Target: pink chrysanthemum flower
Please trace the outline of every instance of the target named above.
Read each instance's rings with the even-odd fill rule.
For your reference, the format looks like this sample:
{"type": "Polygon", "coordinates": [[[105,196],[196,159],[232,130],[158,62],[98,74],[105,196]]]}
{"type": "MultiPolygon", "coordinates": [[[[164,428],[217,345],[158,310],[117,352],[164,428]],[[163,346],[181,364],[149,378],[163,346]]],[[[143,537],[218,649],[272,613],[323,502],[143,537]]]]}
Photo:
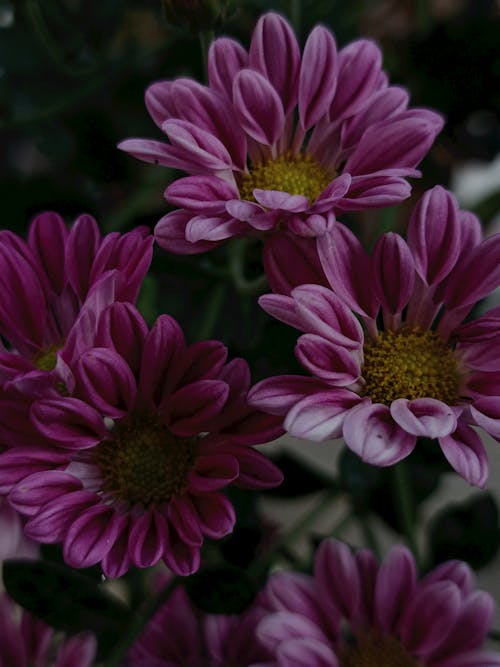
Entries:
{"type": "Polygon", "coordinates": [[[204,86],[188,78],[153,83],[146,92],[146,105],[155,122],[167,136],[169,143],[142,139],[128,139],[118,146],[139,159],[183,170],[191,175],[173,182],[164,193],[169,203],[179,208],[160,220],[154,233],[160,246],[175,253],[205,252],[229,237],[266,234],[286,228],[303,237],[317,237],[333,228],[336,211],[357,210],[394,204],[408,197],[411,190],[406,177],[421,175],[415,168],[427,152],[444,122],[440,116],[426,109],[408,109],[408,93],[402,88],[388,85],[387,77],[381,68],[381,51],[369,40],[356,40],[338,52],[333,35],[324,26],[316,26],[307,39],[302,55],[293,30],[281,16],[269,12],[259,19],[252,36],[249,52],[231,38],[216,39],[209,50],[209,86],[204,86]]]}
{"type": "Polygon", "coordinates": [[[254,406],[285,417],[284,426],[292,435],[318,441],[343,436],[346,444],[369,464],[390,466],[411,453],[419,436],[437,439],[451,466],[471,484],[484,486],[488,473],[487,454],[474,426],[481,426],[495,438],[500,438],[500,366],[498,350],[499,308],[469,323],[461,324],[476,303],[500,284],[500,234],[481,242],[481,226],[473,214],[459,210],[452,195],[439,186],[425,193],[415,208],[409,223],[407,241],[395,233],[384,234],[377,242],[370,258],[347,227],[338,224],[334,242],[329,236],[318,241],[320,259],[332,289],[316,285],[303,285],[292,290],[291,295],[266,295],[259,300],[263,308],[274,316],[306,333],[297,340],[296,357],[314,377],[288,376],[270,378],[257,384],[249,399],[254,406]]]}
{"type": "Polygon", "coordinates": [[[15,383],[20,387],[27,383],[51,381],[51,377],[66,384],[73,384],[68,366],[79,353],[92,325],[101,310],[115,299],[125,301],[135,302],[143,279],[151,263],[153,238],[143,226],[125,234],[114,232],[102,238],[94,219],[87,215],[80,216],[69,231],[58,213],[46,212],[36,217],[30,226],[27,243],[11,231],[0,231],[0,333],[7,345],[7,349],[0,343],[0,383],[15,383]]]}
{"type": "Polygon", "coordinates": [[[241,615],[207,614],[195,609],[183,589],[177,588],[163,607],[156,613],[132,648],[125,663],[125,667],[226,667],[230,666],[247,667],[270,657],[269,652],[256,641],[255,632],[258,623],[265,614],[265,610],[257,605],[251,607],[241,615]]]}
{"type": "Polygon", "coordinates": [[[89,667],[94,664],[96,649],[96,642],[94,636],[88,633],[83,633],[59,640],[54,636],[54,632],[50,627],[27,612],[20,609],[4,594],[0,594],[0,666],[7,667],[89,667]]]}
{"type": "Polygon", "coordinates": [[[473,576],[469,566],[459,561],[450,561],[442,564],[418,581],[413,555],[403,546],[395,546],[380,565],[371,551],[361,550],[354,554],[347,546],[334,539],[327,539],[320,545],[315,559],[314,576],[295,573],[278,573],[271,578],[266,589],[268,602],[273,612],[262,620],[257,629],[257,636],[274,657],[274,661],[259,664],[255,667],[499,667],[500,654],[482,649],[492,621],[494,603],[490,595],[473,589],[473,576]]]}
{"type": "Polygon", "coordinates": [[[45,439],[33,446],[31,438],[0,455],[0,493],[8,494],[11,506],[30,517],[25,529],[28,536],[40,542],[62,542],[65,561],[73,567],[86,567],[101,562],[106,576],[119,577],[132,565],[145,568],[163,559],[172,571],[184,576],[198,570],[203,537],[220,538],[232,531],[235,520],[234,508],[220,490],[232,483],[243,488],[268,488],[281,483],[282,473],[251,445],[268,441],[282,433],[281,420],[250,408],[245,400],[250,384],[248,365],[240,358],[226,363],[227,349],[218,341],[206,341],[187,346],[178,324],[168,316],[161,316],[150,331],[133,305],[115,302],[102,314],[93,348],[82,354],[74,366],[75,388],[73,396],[57,396],[37,401],[31,409],[31,423],[45,439]]]}

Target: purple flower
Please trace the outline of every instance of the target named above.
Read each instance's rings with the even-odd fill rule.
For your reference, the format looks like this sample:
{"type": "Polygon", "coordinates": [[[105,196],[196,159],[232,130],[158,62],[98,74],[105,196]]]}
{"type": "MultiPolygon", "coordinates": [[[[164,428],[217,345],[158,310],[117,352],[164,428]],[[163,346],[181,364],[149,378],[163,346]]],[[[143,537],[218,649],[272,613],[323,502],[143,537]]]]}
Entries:
{"type": "Polygon", "coordinates": [[[444,123],[439,115],[427,109],[408,109],[408,94],[402,87],[390,86],[381,66],[381,52],[371,40],[357,40],[338,51],[333,35],[323,26],[316,26],[308,37],[302,53],[291,28],[282,16],[267,12],[256,24],[248,53],[237,41],[221,37],[212,43],[209,54],[209,86],[203,86],[188,78],[153,83],[146,92],[146,105],[154,121],[166,135],[169,143],[143,139],[128,139],[118,146],[141,160],[182,170],[191,175],[171,183],[164,196],[177,209],[159,220],[154,233],[160,246],[175,253],[196,253],[208,250],[233,236],[267,236],[271,231],[287,229],[302,237],[319,237],[333,228],[337,211],[358,210],[395,204],[410,195],[407,177],[421,175],[416,169],[444,123]]]}
{"type": "Polygon", "coordinates": [[[20,667],[92,667],[96,652],[96,642],[94,636],[88,633],[80,633],[69,638],[57,639],[52,629],[26,611],[22,611],[4,594],[0,594],[0,665],[7,667],[13,666],[20,667]]]}
{"type": "Polygon", "coordinates": [[[207,614],[196,610],[183,589],[177,588],[168,600],[152,619],[132,648],[126,662],[126,667],[208,667],[226,667],[231,664],[240,667],[248,667],[269,657],[269,652],[256,642],[255,631],[257,624],[265,614],[265,610],[257,605],[252,606],[241,615],[207,614]],[[165,631],[173,627],[175,631],[165,631]]]}
{"type": "Polygon", "coordinates": [[[20,386],[57,382],[71,385],[72,381],[69,367],[81,350],[100,312],[114,300],[135,302],[143,279],[151,263],[153,238],[143,226],[125,234],[114,232],[102,238],[94,219],[87,215],[80,216],[69,231],[58,213],[46,212],[36,217],[30,226],[27,243],[11,231],[0,231],[0,284],[2,295],[0,306],[0,333],[7,343],[7,350],[0,342],[0,384],[10,383],[20,386]]]}
{"type": "Polygon", "coordinates": [[[353,554],[346,545],[332,538],[323,541],[317,552],[313,576],[296,573],[279,573],[271,577],[266,590],[268,602],[272,612],[261,620],[256,635],[274,657],[273,661],[258,664],[253,667],[357,667],[361,665],[411,667],[499,667],[500,653],[482,650],[492,620],[494,603],[490,595],[473,589],[473,577],[468,565],[459,561],[447,561],[418,581],[413,555],[403,546],[395,546],[380,565],[371,551],[363,549],[353,554]]]}
{"type": "Polygon", "coordinates": [[[260,304],[270,314],[304,332],[296,344],[296,357],[313,377],[285,376],[270,378],[259,383],[250,393],[251,404],[272,414],[285,416],[284,427],[294,436],[320,441],[343,436],[345,443],[367,463],[387,467],[406,457],[413,449],[419,436],[437,439],[450,465],[471,484],[484,486],[488,473],[487,454],[474,426],[480,426],[495,438],[500,438],[500,312],[498,308],[477,319],[461,324],[476,303],[500,284],[500,234],[481,242],[481,226],[473,214],[459,210],[452,195],[438,186],[423,195],[410,218],[407,243],[398,234],[388,233],[378,239],[370,258],[354,235],[338,222],[335,236],[318,239],[319,256],[332,289],[317,285],[304,285],[293,289],[290,296],[274,294],[261,297],[260,304]]]}
{"type": "Polygon", "coordinates": [[[0,455],[0,493],[8,494],[12,507],[29,517],[25,530],[29,537],[43,543],[62,542],[65,561],[72,567],[87,567],[100,562],[106,576],[119,577],[133,565],[144,569],[163,559],[172,571],[184,576],[198,570],[203,537],[220,538],[232,531],[235,520],[234,508],[221,490],[232,483],[243,488],[269,488],[281,483],[281,471],[251,446],[274,438],[282,433],[281,420],[250,408],[245,400],[250,384],[248,365],[240,358],[226,363],[227,349],[218,341],[206,341],[187,346],[178,324],[168,316],[161,316],[150,331],[133,305],[117,302],[107,308],[101,316],[92,348],[82,354],[74,366],[75,388],[72,396],[53,395],[33,403],[29,428],[24,424],[29,400],[17,405],[20,412],[13,425],[38,431],[36,442],[31,435],[23,444],[21,432],[15,436],[16,445],[0,455]]]}

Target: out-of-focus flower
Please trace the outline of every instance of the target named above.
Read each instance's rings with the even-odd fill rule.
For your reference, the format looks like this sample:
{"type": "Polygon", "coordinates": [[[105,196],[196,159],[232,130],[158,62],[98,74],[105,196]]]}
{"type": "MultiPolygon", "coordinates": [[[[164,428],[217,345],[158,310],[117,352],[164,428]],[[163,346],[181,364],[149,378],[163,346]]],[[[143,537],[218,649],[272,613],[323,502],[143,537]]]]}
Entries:
{"type": "MultiPolygon", "coordinates": [[[[281,420],[249,407],[246,398],[250,384],[249,367],[241,358],[226,363],[227,349],[218,341],[206,341],[187,346],[178,324],[168,316],[161,316],[150,331],[133,305],[115,302],[103,312],[92,346],[74,364],[75,389],[72,396],[57,396],[37,401],[31,408],[30,428],[38,430],[36,447],[31,438],[24,443],[18,433],[16,444],[0,455],[0,492],[8,495],[12,507],[29,516],[25,533],[39,542],[62,542],[65,561],[73,567],[86,567],[101,562],[106,575],[117,578],[132,566],[149,567],[163,559],[172,571],[184,576],[198,570],[203,537],[220,538],[232,531],[235,520],[234,507],[220,490],[232,483],[243,488],[274,488],[283,479],[279,469],[251,446],[271,440],[282,433],[281,420]]],[[[12,427],[28,428],[19,413],[12,427]]]]}
{"type": "Polygon", "coordinates": [[[473,214],[459,210],[452,195],[439,186],[425,193],[415,208],[409,223],[407,242],[395,233],[384,234],[377,242],[370,258],[354,235],[339,223],[334,239],[326,236],[318,241],[319,255],[331,288],[308,284],[294,289],[290,295],[265,295],[259,302],[268,313],[306,333],[297,340],[296,357],[314,377],[284,376],[269,378],[254,386],[249,399],[254,406],[285,417],[284,426],[292,435],[318,441],[343,436],[346,444],[369,464],[390,466],[411,453],[419,436],[437,439],[451,466],[471,484],[483,486],[487,480],[488,465],[485,447],[473,426],[480,426],[495,438],[500,438],[500,309],[494,309],[480,318],[461,324],[475,304],[500,284],[500,234],[481,241],[481,226],[473,214]]]}
{"type": "Polygon", "coordinates": [[[323,26],[316,26],[308,38],[302,53],[290,25],[280,16],[272,12],[261,17],[254,30],[248,52],[236,41],[222,37],[212,43],[209,54],[209,86],[204,86],[188,78],[153,83],[146,92],[146,105],[153,119],[168,137],[169,143],[143,139],[128,139],[118,146],[141,160],[180,169],[191,175],[172,182],[164,196],[177,209],[158,221],[154,237],[163,248],[178,253],[196,253],[208,250],[230,237],[247,235],[265,237],[274,231],[286,229],[302,237],[317,237],[334,229],[335,212],[385,206],[406,199],[411,191],[406,177],[421,175],[416,169],[444,123],[439,115],[427,109],[408,109],[408,94],[402,87],[390,86],[381,66],[381,52],[371,40],[357,40],[338,51],[333,35],[323,26]]]}
{"type": "Polygon", "coordinates": [[[9,504],[5,498],[0,497],[0,562],[12,558],[37,558],[39,551],[39,545],[25,536],[24,531],[24,522],[21,517],[9,504]]]}
{"type": "Polygon", "coordinates": [[[70,366],[83,347],[101,310],[115,300],[135,302],[143,279],[151,263],[153,238],[143,226],[125,234],[114,232],[102,238],[95,220],[87,215],[80,216],[69,231],[58,213],[48,212],[37,216],[30,225],[27,243],[13,232],[5,230],[0,232],[0,333],[6,342],[7,349],[0,342],[0,383],[19,386],[58,382],[64,385],[72,385],[70,366]]]}
{"type": "Polygon", "coordinates": [[[96,652],[96,642],[94,636],[88,633],[83,633],[62,639],[56,639],[54,632],[51,628],[25,611],[21,611],[5,594],[0,594],[0,665],[7,667],[89,667],[93,665],[96,652]]]}
{"type": "Polygon", "coordinates": [[[486,592],[474,590],[472,572],[466,564],[459,561],[450,561],[442,564],[418,581],[413,555],[403,546],[395,546],[380,565],[371,551],[365,549],[353,554],[348,547],[334,539],[327,539],[320,545],[315,559],[314,576],[295,573],[279,573],[271,577],[266,590],[268,603],[273,613],[264,617],[257,629],[257,636],[274,657],[274,661],[265,662],[266,667],[456,667],[499,667],[500,654],[482,649],[491,625],[494,605],[493,600],[486,592]]]}
{"type": "Polygon", "coordinates": [[[183,589],[177,588],[168,600],[152,619],[132,648],[125,663],[127,667],[208,667],[226,667],[231,664],[240,667],[247,667],[270,657],[269,652],[256,641],[255,632],[257,624],[265,614],[265,610],[255,604],[241,615],[207,614],[195,609],[183,589]]]}

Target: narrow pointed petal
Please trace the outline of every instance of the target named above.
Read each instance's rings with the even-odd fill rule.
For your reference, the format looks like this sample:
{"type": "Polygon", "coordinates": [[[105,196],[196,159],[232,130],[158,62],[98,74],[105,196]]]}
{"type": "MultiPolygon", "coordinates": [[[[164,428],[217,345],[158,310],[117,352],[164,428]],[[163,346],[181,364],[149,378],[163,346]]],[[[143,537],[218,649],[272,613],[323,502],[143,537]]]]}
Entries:
{"type": "Polygon", "coordinates": [[[213,41],[210,46],[208,56],[208,74],[210,86],[226,97],[227,100],[232,103],[232,87],[234,79],[239,71],[247,66],[248,62],[248,55],[246,51],[239,43],[232,39],[224,37],[222,37],[213,41]]]}
{"type": "Polygon", "coordinates": [[[269,82],[260,74],[256,71],[246,69],[239,72],[235,79],[233,90],[233,99],[237,115],[241,125],[247,134],[259,143],[270,146],[276,142],[283,132],[285,118],[282,104],[278,94],[269,82]]]}
{"type": "Polygon", "coordinates": [[[433,285],[442,280],[451,270],[457,261],[461,248],[461,225],[459,219],[457,203],[453,195],[440,186],[436,186],[424,194],[417,203],[410,218],[407,235],[408,243],[413,255],[416,269],[424,281],[429,285],[433,285]]]}
{"type": "Polygon", "coordinates": [[[335,94],[337,79],[337,51],[335,41],[330,31],[322,26],[316,26],[311,32],[305,44],[300,72],[298,108],[300,121],[303,128],[307,131],[324,116],[331,104],[335,94]]]}
{"type": "Polygon", "coordinates": [[[294,33],[287,21],[281,16],[272,12],[268,12],[258,20],[253,32],[249,53],[249,65],[267,78],[281,99],[285,115],[287,115],[296,104],[300,63],[300,50],[294,33]]]}
{"type": "Polygon", "coordinates": [[[415,276],[414,264],[411,252],[403,238],[398,234],[389,232],[380,237],[374,247],[372,255],[372,264],[374,287],[376,295],[381,304],[383,309],[392,314],[400,313],[408,303],[413,291],[415,276]]]}

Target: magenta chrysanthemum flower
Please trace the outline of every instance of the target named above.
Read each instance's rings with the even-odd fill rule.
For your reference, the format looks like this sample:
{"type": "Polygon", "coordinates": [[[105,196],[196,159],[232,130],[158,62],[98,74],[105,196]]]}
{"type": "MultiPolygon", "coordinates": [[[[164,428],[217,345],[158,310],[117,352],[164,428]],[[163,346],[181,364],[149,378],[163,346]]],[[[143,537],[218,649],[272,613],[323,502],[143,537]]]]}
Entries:
{"type": "Polygon", "coordinates": [[[3,295],[0,304],[0,333],[8,345],[7,350],[0,342],[0,383],[49,381],[51,375],[64,383],[72,384],[68,367],[81,350],[100,311],[114,300],[135,302],[143,279],[151,263],[153,238],[143,226],[125,234],[114,232],[102,238],[94,219],[87,215],[80,216],[69,231],[58,213],[49,212],[40,214],[31,224],[27,242],[8,230],[0,231],[0,288],[3,295]]]}
{"type": "Polygon", "coordinates": [[[494,603],[490,595],[473,589],[473,575],[466,563],[451,561],[442,564],[418,581],[413,555],[403,546],[395,546],[380,565],[371,551],[361,550],[354,554],[347,546],[334,539],[327,539],[320,545],[315,559],[314,576],[295,573],[278,573],[271,578],[266,589],[268,602],[273,612],[262,620],[257,629],[257,636],[274,657],[274,661],[260,664],[255,667],[499,667],[500,654],[482,649],[492,621],[494,603]]]}
{"type": "Polygon", "coordinates": [[[473,214],[459,210],[452,195],[439,186],[425,193],[417,205],[409,222],[407,243],[397,233],[384,234],[377,242],[370,258],[354,235],[339,223],[333,240],[326,236],[318,241],[319,255],[331,289],[316,285],[299,286],[288,295],[266,295],[259,300],[265,311],[306,333],[297,340],[296,357],[314,377],[288,376],[270,378],[257,384],[249,399],[254,406],[285,417],[284,427],[293,435],[319,441],[343,436],[345,443],[368,463],[381,466],[392,465],[412,452],[418,436],[438,439],[442,450],[452,467],[471,484],[484,486],[488,473],[487,454],[474,426],[481,426],[496,439],[500,438],[500,367],[498,351],[499,309],[461,325],[475,304],[500,284],[500,234],[481,242],[481,226],[473,214]]]}
{"type": "Polygon", "coordinates": [[[218,341],[206,341],[187,346],[177,322],[164,314],[149,331],[138,311],[130,304],[114,303],[102,314],[93,348],[82,354],[74,366],[75,388],[73,396],[55,396],[35,402],[31,410],[31,423],[45,439],[33,446],[31,438],[0,455],[0,493],[8,494],[14,508],[30,517],[25,529],[28,536],[40,542],[62,542],[65,561],[73,567],[86,567],[101,562],[104,573],[112,578],[123,574],[130,566],[149,567],[163,559],[173,572],[187,576],[199,567],[201,546],[205,536],[219,538],[231,532],[236,518],[232,505],[220,490],[232,483],[243,488],[268,488],[281,483],[282,473],[251,445],[268,441],[282,433],[281,420],[250,408],[245,400],[250,383],[248,366],[241,358],[226,363],[227,349],[218,341]]]}
{"type": "Polygon", "coordinates": [[[265,616],[265,610],[257,605],[251,607],[241,615],[207,614],[195,609],[183,589],[178,588],[172,594],[168,601],[155,615],[132,648],[125,663],[126,667],[208,667],[225,667],[229,666],[248,667],[270,657],[269,652],[256,641],[255,632],[258,622],[265,616]]]}
{"type": "Polygon", "coordinates": [[[175,253],[193,253],[206,251],[229,237],[266,234],[284,227],[303,237],[318,237],[333,227],[335,211],[357,210],[394,204],[408,197],[411,189],[405,178],[421,174],[415,169],[429,149],[443,123],[441,116],[426,109],[408,109],[408,93],[400,87],[389,86],[378,47],[369,40],[357,40],[337,52],[334,36],[323,26],[316,26],[308,38],[302,53],[290,25],[280,16],[270,12],[259,19],[252,36],[249,52],[231,38],[215,39],[209,51],[209,86],[204,86],[188,78],[153,83],[146,92],[146,105],[153,119],[168,137],[169,143],[142,139],[128,139],[118,146],[141,160],[180,169],[191,174],[172,183],[164,193],[168,202],[178,208],[160,220],[154,233],[160,246],[175,253]]]}
{"type": "Polygon", "coordinates": [[[96,649],[96,642],[94,636],[88,633],[83,633],[61,640],[56,638],[53,630],[44,623],[25,611],[21,611],[5,594],[0,594],[0,666],[7,667],[89,667],[94,664],[96,649]]]}

